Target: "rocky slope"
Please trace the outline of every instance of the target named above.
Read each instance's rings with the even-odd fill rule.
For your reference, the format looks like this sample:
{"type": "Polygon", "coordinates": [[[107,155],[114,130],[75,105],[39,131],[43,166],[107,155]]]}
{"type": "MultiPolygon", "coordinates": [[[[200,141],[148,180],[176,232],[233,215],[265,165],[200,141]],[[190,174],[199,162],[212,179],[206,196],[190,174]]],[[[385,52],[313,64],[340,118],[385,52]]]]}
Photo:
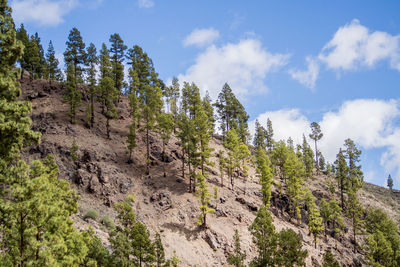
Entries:
{"type": "MultiPolygon", "coordinates": [[[[152,233],[160,232],[168,257],[175,251],[181,260],[181,266],[227,266],[226,256],[233,248],[233,239],[234,229],[238,229],[241,236],[242,246],[247,251],[248,261],[256,254],[248,228],[252,222],[261,203],[261,196],[257,179],[253,168],[250,168],[250,177],[246,180],[242,177],[236,181],[235,191],[221,186],[218,163],[217,152],[223,148],[219,139],[214,138],[212,142],[214,167],[209,169],[210,175],[208,179],[211,193],[214,186],[218,187],[218,199],[212,202],[217,212],[208,216],[208,230],[200,230],[196,224],[199,213],[197,197],[188,192],[188,178],[181,178],[181,154],[177,138],[172,137],[167,147],[168,158],[163,163],[160,157],[161,147],[160,139],[156,133],[151,135],[152,166],[150,176],[144,175],[146,150],[143,133],[139,133],[137,140],[139,146],[134,150],[133,163],[129,163],[126,153],[126,139],[130,122],[127,97],[121,97],[118,106],[119,118],[111,121],[111,140],[106,137],[104,117],[96,110],[94,127],[89,129],[86,125],[85,105],[88,103],[86,95],[79,110],[76,124],[71,125],[66,114],[68,107],[62,100],[62,86],[56,82],[51,85],[48,81],[23,79],[21,82],[23,94],[20,98],[33,101],[33,128],[42,133],[41,144],[32,147],[25,153],[30,159],[44,157],[49,153],[54,155],[59,166],[61,179],[67,179],[80,195],[80,212],[74,219],[79,230],[92,225],[107,247],[107,229],[98,222],[93,220],[83,221],[83,215],[90,209],[98,210],[100,217],[107,216],[114,218],[113,204],[121,200],[128,194],[136,194],[135,210],[139,219],[144,222],[152,233]],[[73,171],[74,167],[69,150],[75,138],[79,148],[79,169],[76,176],[73,171]],[[167,178],[163,178],[162,165],[166,164],[167,178]]],[[[280,208],[284,204],[284,200],[279,200],[274,188],[271,210],[277,230],[284,228],[292,228],[302,236],[304,246],[309,252],[306,266],[321,265],[323,252],[329,247],[344,266],[356,266],[360,264],[361,253],[353,253],[349,233],[336,240],[329,235],[325,241],[322,237],[314,249],[312,237],[308,235],[307,216],[303,216],[303,220],[299,226],[294,220],[290,222],[287,212],[281,213],[280,208]]],[[[384,208],[393,219],[399,220],[400,193],[389,194],[387,189],[367,184],[361,191],[360,196],[364,205],[384,208]]],[[[321,175],[307,181],[310,188],[318,199],[328,196],[325,176],[321,175]]],[[[226,176],[224,185],[229,185],[226,176]]],[[[308,213],[303,209],[302,214],[308,213]]]]}

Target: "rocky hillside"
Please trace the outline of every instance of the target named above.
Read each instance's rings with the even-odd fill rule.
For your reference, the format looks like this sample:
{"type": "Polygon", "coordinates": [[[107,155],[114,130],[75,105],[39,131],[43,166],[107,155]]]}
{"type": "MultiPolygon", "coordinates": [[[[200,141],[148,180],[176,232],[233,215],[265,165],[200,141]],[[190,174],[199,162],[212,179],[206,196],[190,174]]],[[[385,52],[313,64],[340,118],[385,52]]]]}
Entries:
{"type": "MultiPolygon", "coordinates": [[[[168,158],[161,159],[161,142],[156,133],[151,134],[151,152],[152,158],[150,175],[145,175],[145,158],[146,150],[143,133],[139,133],[137,140],[138,146],[134,151],[133,162],[129,162],[126,152],[126,139],[130,122],[127,97],[121,97],[118,106],[119,118],[111,121],[111,139],[107,139],[104,116],[96,109],[94,128],[87,127],[85,110],[86,96],[79,110],[76,124],[71,125],[66,113],[68,106],[62,100],[62,85],[42,80],[30,81],[27,77],[21,81],[23,94],[21,98],[33,101],[33,128],[42,133],[41,144],[30,148],[25,154],[29,159],[45,157],[49,152],[55,156],[60,172],[60,179],[67,179],[80,195],[80,212],[74,219],[79,229],[86,229],[90,224],[108,247],[107,230],[100,222],[103,216],[114,218],[113,204],[123,199],[128,194],[136,194],[135,210],[139,219],[146,224],[152,233],[160,232],[168,257],[175,251],[181,260],[181,266],[227,266],[226,256],[233,248],[233,236],[235,228],[239,230],[243,247],[246,251],[248,261],[254,256],[255,251],[248,228],[254,219],[258,208],[261,204],[260,188],[252,166],[248,179],[237,179],[234,191],[229,188],[226,176],[222,187],[218,164],[217,151],[223,148],[219,139],[214,138],[212,142],[214,167],[210,168],[208,181],[211,193],[215,185],[218,189],[218,199],[211,201],[217,211],[208,217],[209,229],[203,230],[195,225],[199,214],[199,202],[196,196],[188,191],[188,178],[182,178],[181,150],[176,137],[172,137],[167,147],[168,158]],[[74,139],[79,147],[78,173],[74,175],[74,167],[69,151],[74,139]],[[97,220],[83,219],[83,215],[92,208],[100,214],[97,220]],[[162,169],[165,163],[168,177],[163,177],[162,169]]],[[[353,253],[349,233],[338,239],[328,236],[325,240],[322,236],[314,249],[313,240],[308,231],[306,210],[301,211],[304,215],[300,225],[293,219],[290,223],[288,213],[280,208],[285,206],[285,197],[279,198],[274,188],[271,209],[277,230],[290,227],[300,234],[305,248],[309,251],[307,266],[321,266],[322,254],[330,247],[337,259],[345,266],[359,266],[363,256],[361,252],[353,253]]],[[[400,212],[400,192],[392,194],[386,189],[366,183],[360,194],[361,202],[366,206],[382,207],[394,220],[398,221],[400,212]]],[[[325,176],[321,175],[308,180],[307,183],[317,199],[328,196],[325,176]]]]}

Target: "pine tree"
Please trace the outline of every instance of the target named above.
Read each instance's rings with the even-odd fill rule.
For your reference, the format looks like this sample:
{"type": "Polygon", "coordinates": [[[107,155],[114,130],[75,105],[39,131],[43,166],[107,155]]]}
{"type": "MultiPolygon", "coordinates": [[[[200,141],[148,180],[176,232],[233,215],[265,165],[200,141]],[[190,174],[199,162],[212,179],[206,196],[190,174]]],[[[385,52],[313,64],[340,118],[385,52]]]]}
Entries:
{"type": "Polygon", "coordinates": [[[59,63],[58,59],[55,56],[55,52],[54,47],[52,43],[52,41],[50,41],[46,55],[47,69],[48,77],[51,85],[52,80],[53,81],[61,81],[62,77],[62,75],[61,71],[58,67],[59,63]]]}
{"type": "Polygon", "coordinates": [[[257,150],[256,160],[257,162],[257,172],[259,175],[259,182],[261,185],[261,189],[263,196],[263,204],[268,207],[270,206],[271,190],[273,176],[270,165],[271,164],[268,157],[265,152],[266,151],[262,148],[260,146],[257,150]]]}
{"type": "Polygon", "coordinates": [[[66,88],[64,92],[64,101],[65,101],[70,105],[69,109],[67,113],[70,118],[70,122],[73,124],[76,123],[76,111],[79,106],[80,106],[82,95],[77,86],[76,79],[75,81],[74,74],[75,72],[73,64],[69,64],[68,67],[67,71],[67,75],[66,88]]]}
{"type": "Polygon", "coordinates": [[[98,62],[97,51],[95,45],[91,42],[86,53],[87,54],[86,63],[88,67],[87,72],[87,78],[89,89],[89,93],[90,103],[87,108],[88,118],[89,119],[88,124],[91,126],[95,125],[94,124],[94,105],[95,99],[97,92],[96,81],[96,77],[97,73],[96,66],[98,62]]]}
{"type": "Polygon", "coordinates": [[[160,234],[157,231],[155,238],[154,244],[155,258],[155,262],[157,267],[160,267],[165,266],[166,261],[165,258],[165,253],[164,248],[162,243],[160,234]]]}
{"type": "Polygon", "coordinates": [[[393,184],[393,178],[392,180],[390,173],[387,179],[387,185],[392,192],[393,184]]]}
{"type": "Polygon", "coordinates": [[[82,77],[82,69],[81,65],[85,63],[86,59],[85,43],[84,43],[80,33],[78,29],[74,27],[70,32],[66,44],[67,47],[64,53],[64,58],[65,62],[68,66],[72,65],[74,71],[73,76],[75,85],[83,82],[82,77]]]}
{"type": "Polygon", "coordinates": [[[292,267],[293,266],[305,266],[305,260],[308,254],[308,251],[302,249],[302,241],[299,235],[291,229],[284,229],[277,234],[277,247],[275,264],[278,266],[292,267]]]}
{"type": "Polygon", "coordinates": [[[312,150],[307,141],[305,136],[303,134],[303,142],[302,149],[303,159],[303,163],[305,167],[306,175],[306,176],[311,178],[314,165],[314,161],[313,159],[314,155],[312,150]]]}
{"type": "Polygon", "coordinates": [[[225,83],[218,97],[218,99],[214,105],[216,106],[219,119],[221,123],[221,128],[224,138],[227,132],[232,129],[235,129],[240,138],[243,143],[246,143],[249,134],[248,131],[248,126],[247,122],[249,117],[246,112],[243,106],[236,97],[227,83],[225,83]]]}
{"type": "Polygon", "coordinates": [[[400,238],[398,226],[383,210],[370,208],[366,211],[367,215],[365,221],[365,229],[368,235],[366,239],[366,243],[364,247],[368,263],[374,266],[399,266],[400,262],[400,238]]]}
{"type": "Polygon", "coordinates": [[[256,148],[260,148],[266,149],[266,134],[267,132],[265,128],[259,123],[258,119],[256,119],[255,124],[255,134],[253,144],[256,148]]]}
{"type": "Polygon", "coordinates": [[[257,248],[257,256],[251,261],[250,266],[275,266],[275,258],[277,255],[276,251],[277,247],[277,237],[275,233],[275,228],[272,222],[272,217],[268,211],[266,206],[262,206],[259,210],[255,219],[251,225],[250,224],[249,230],[253,237],[253,242],[257,248]]]}
{"type": "Polygon", "coordinates": [[[236,267],[245,267],[244,261],[246,258],[246,252],[242,251],[240,243],[240,237],[239,233],[237,229],[235,229],[234,240],[234,252],[231,254],[229,254],[227,259],[228,263],[235,266],[236,267]]]}
{"type": "Polygon", "coordinates": [[[106,77],[102,79],[101,80],[98,86],[99,95],[101,96],[100,100],[103,104],[104,102],[105,110],[104,114],[106,118],[106,124],[107,138],[110,139],[110,120],[113,119],[117,118],[118,116],[114,102],[118,97],[118,92],[114,86],[114,84],[113,80],[109,77],[106,77]]]}
{"type": "Polygon", "coordinates": [[[86,245],[88,249],[88,252],[84,260],[83,266],[87,267],[94,266],[111,266],[111,262],[110,253],[107,248],[104,247],[101,240],[95,233],[92,227],[90,226],[89,225],[89,229],[83,233],[84,236],[86,241],[86,245]]]}
{"type": "Polygon", "coordinates": [[[236,169],[240,166],[239,158],[239,154],[240,140],[238,134],[237,134],[235,129],[231,129],[226,133],[226,137],[224,141],[224,146],[228,151],[228,156],[226,161],[226,165],[227,173],[230,178],[231,186],[232,191],[234,187],[234,173],[236,169]]]}
{"type": "Polygon", "coordinates": [[[161,136],[162,142],[162,158],[164,163],[163,166],[164,177],[166,177],[166,172],[165,167],[167,160],[167,156],[165,152],[165,147],[168,143],[172,133],[174,124],[172,114],[168,113],[161,113],[158,118],[158,128],[161,136]]]}
{"type": "Polygon", "coordinates": [[[346,148],[345,153],[346,157],[348,160],[348,166],[349,166],[348,170],[348,174],[350,182],[351,189],[355,191],[362,187],[363,181],[363,174],[361,170],[361,165],[357,165],[357,164],[360,160],[359,158],[361,154],[361,152],[356,146],[354,142],[350,139],[346,139],[345,142],[345,146],[346,148]]]}
{"type": "Polygon", "coordinates": [[[293,217],[297,217],[298,221],[300,220],[301,216],[300,209],[301,209],[300,205],[303,198],[303,188],[305,172],[303,164],[293,151],[289,151],[286,160],[284,164],[283,169],[284,176],[287,181],[287,193],[289,198],[289,202],[291,207],[292,215],[293,217]]]}
{"type": "Polygon", "coordinates": [[[150,239],[150,235],[145,225],[137,220],[134,212],[132,208],[132,204],[134,200],[134,196],[128,196],[124,201],[117,203],[114,207],[117,213],[117,218],[120,224],[111,234],[109,239],[113,250],[113,264],[120,266],[136,266],[151,265],[155,260],[155,249],[153,244],[150,239]]]}
{"type": "Polygon", "coordinates": [[[40,78],[38,72],[41,66],[40,65],[41,63],[40,52],[38,44],[34,38],[34,36],[31,36],[25,50],[24,54],[26,55],[27,65],[27,70],[30,74],[30,79],[36,78],[40,78]]]}
{"type": "Polygon", "coordinates": [[[348,183],[347,179],[349,171],[346,163],[343,151],[340,149],[335,162],[336,175],[336,179],[338,183],[338,187],[340,192],[341,207],[344,208],[344,194],[348,189],[348,183]]]}
{"type": "Polygon", "coordinates": [[[197,173],[197,182],[198,190],[197,195],[200,199],[201,204],[199,208],[200,208],[201,212],[199,219],[197,222],[197,224],[204,228],[208,227],[207,226],[206,219],[207,214],[211,212],[215,212],[215,209],[209,208],[210,199],[211,195],[209,192],[208,187],[206,183],[205,178],[201,173],[197,173]]]}
{"type": "Polygon", "coordinates": [[[362,218],[364,211],[355,191],[351,190],[348,193],[347,208],[346,212],[348,217],[351,221],[352,227],[353,236],[354,244],[354,252],[356,252],[356,248],[357,244],[356,236],[359,231],[362,230],[363,222],[362,218]]]}
{"type": "Polygon", "coordinates": [[[123,84],[124,76],[124,68],[123,61],[124,63],[125,52],[127,48],[119,34],[116,33],[111,35],[109,40],[111,44],[110,50],[111,54],[112,75],[114,82],[114,86],[118,91],[122,93],[123,84]]]}
{"type": "Polygon", "coordinates": [[[339,262],[335,259],[333,254],[332,253],[330,249],[329,249],[324,253],[323,258],[323,267],[340,267],[340,266],[339,262]]]}
{"type": "Polygon", "coordinates": [[[202,102],[204,111],[206,114],[208,119],[209,125],[209,129],[211,136],[213,136],[215,129],[215,122],[214,109],[212,103],[211,98],[209,95],[208,91],[206,91],[206,95],[203,97],[202,102]]]}
{"type": "Polygon", "coordinates": [[[323,133],[321,132],[320,125],[316,122],[312,122],[311,125],[311,129],[312,133],[308,136],[313,140],[314,140],[315,146],[315,163],[317,171],[317,172],[319,171],[319,167],[318,162],[319,164],[318,157],[319,153],[318,152],[317,145],[317,141],[318,141],[323,137],[323,133]]]}
{"type": "Polygon", "coordinates": [[[70,187],[67,181],[58,179],[58,168],[53,157],[49,156],[43,161],[34,161],[30,166],[21,160],[8,169],[9,174],[5,179],[7,198],[0,203],[0,210],[4,211],[2,230],[2,249],[6,254],[6,259],[14,266],[52,266],[79,265],[87,254],[87,248],[81,234],[76,231],[70,216],[77,212],[77,204],[78,196],[70,187]]]}
{"type": "Polygon", "coordinates": [[[127,96],[129,97],[131,112],[132,121],[130,126],[129,127],[129,133],[127,139],[128,146],[127,147],[127,152],[129,155],[129,162],[133,161],[132,160],[132,153],[133,149],[137,146],[136,139],[137,118],[139,117],[139,112],[138,101],[135,93],[131,93],[127,96]]]}
{"type": "Polygon", "coordinates": [[[80,265],[87,251],[81,235],[76,231],[69,217],[77,211],[77,194],[71,190],[67,181],[58,179],[58,169],[53,157],[49,156],[41,162],[36,160],[29,165],[22,160],[20,153],[22,148],[39,141],[40,134],[30,130],[31,121],[28,116],[31,111],[31,103],[17,101],[20,91],[17,80],[19,73],[15,66],[16,62],[22,54],[22,45],[16,39],[16,35],[10,9],[6,1],[0,1],[0,54],[0,116],[0,178],[1,187],[0,192],[0,243],[2,254],[0,262],[6,266],[80,265]]]}
{"type": "Polygon", "coordinates": [[[32,36],[32,40],[36,43],[38,50],[38,55],[39,59],[38,64],[35,69],[36,76],[39,78],[48,78],[47,71],[46,61],[43,47],[41,43],[41,40],[37,32],[32,36]]]}
{"type": "Polygon", "coordinates": [[[266,138],[266,146],[269,152],[270,151],[272,150],[274,145],[273,132],[272,123],[270,119],[268,117],[267,121],[266,138]]]}
{"type": "Polygon", "coordinates": [[[24,52],[22,56],[19,58],[18,62],[19,62],[22,69],[24,70],[28,70],[29,66],[29,56],[28,58],[29,52],[28,53],[27,50],[29,43],[29,36],[24,26],[24,24],[21,24],[20,28],[17,30],[16,35],[16,39],[21,42],[24,48],[24,52]]]}
{"type": "Polygon", "coordinates": [[[343,227],[343,221],[344,221],[341,215],[342,210],[339,205],[337,201],[333,199],[328,202],[323,198],[320,203],[320,213],[323,220],[324,228],[324,235],[326,238],[327,232],[327,227],[329,222],[330,224],[334,230],[335,234],[338,234],[343,227]]]}
{"type": "Polygon", "coordinates": [[[320,215],[320,212],[315,203],[315,200],[311,192],[312,191],[307,190],[305,196],[305,200],[308,210],[308,216],[309,222],[308,224],[310,233],[313,235],[315,248],[317,243],[317,239],[319,235],[322,231],[323,230],[322,225],[322,219],[320,215]]]}

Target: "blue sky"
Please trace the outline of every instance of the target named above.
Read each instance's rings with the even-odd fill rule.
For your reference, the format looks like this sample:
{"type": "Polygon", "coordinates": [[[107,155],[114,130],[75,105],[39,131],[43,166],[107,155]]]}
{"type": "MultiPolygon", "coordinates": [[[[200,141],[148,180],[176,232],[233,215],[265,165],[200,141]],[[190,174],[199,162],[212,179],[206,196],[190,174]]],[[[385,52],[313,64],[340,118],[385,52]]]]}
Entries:
{"type": "Polygon", "coordinates": [[[129,47],[138,44],[150,55],[161,78],[167,82],[174,76],[198,84],[204,94],[207,89],[214,100],[225,82],[229,83],[248,111],[253,128],[256,117],[264,124],[269,116],[272,121],[277,139],[292,137],[295,141],[300,140],[303,133],[308,134],[310,121],[319,122],[325,135],[321,142],[321,149],[326,158],[332,162],[346,138],[352,138],[363,151],[362,162],[365,179],[379,185],[384,185],[389,173],[396,178],[395,187],[400,187],[400,107],[399,96],[400,72],[400,1],[236,1],[112,0],[13,0],[14,15],[17,25],[23,21],[29,33],[38,32],[46,49],[49,39],[53,42],[61,59],[69,31],[73,26],[78,28],[87,44],[92,42],[98,47],[104,42],[108,43],[110,34],[118,32],[129,47]]]}

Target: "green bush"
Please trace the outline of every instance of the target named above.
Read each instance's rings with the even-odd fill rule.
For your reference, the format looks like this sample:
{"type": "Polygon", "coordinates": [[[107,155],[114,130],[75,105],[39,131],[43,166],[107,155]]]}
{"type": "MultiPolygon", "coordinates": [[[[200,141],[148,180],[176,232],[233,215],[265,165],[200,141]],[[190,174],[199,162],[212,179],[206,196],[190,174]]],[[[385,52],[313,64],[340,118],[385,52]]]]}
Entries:
{"type": "Polygon", "coordinates": [[[109,229],[114,229],[115,227],[114,221],[109,217],[108,216],[104,216],[103,218],[102,216],[101,223],[109,229]]]}
{"type": "Polygon", "coordinates": [[[85,220],[89,218],[95,220],[97,219],[99,215],[97,211],[93,209],[90,209],[90,211],[89,209],[83,217],[85,220]]]}

